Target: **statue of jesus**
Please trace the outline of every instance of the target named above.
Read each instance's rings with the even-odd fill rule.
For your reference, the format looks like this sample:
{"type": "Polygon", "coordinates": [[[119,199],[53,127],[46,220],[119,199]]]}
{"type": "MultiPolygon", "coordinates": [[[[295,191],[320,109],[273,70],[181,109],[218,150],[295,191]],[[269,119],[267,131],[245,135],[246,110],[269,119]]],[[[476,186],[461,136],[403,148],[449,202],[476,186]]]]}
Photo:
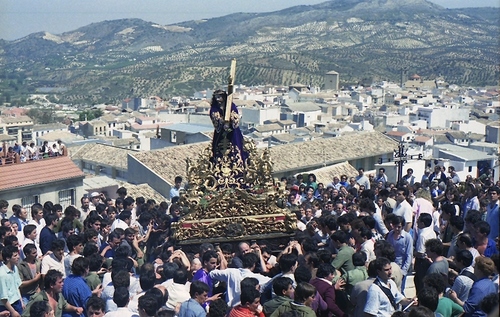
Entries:
{"type": "Polygon", "coordinates": [[[231,102],[230,120],[226,122],[224,118],[226,110],[227,93],[222,90],[216,90],[213,94],[211,104],[210,117],[214,126],[214,133],[212,145],[213,163],[217,164],[220,159],[225,156],[229,156],[231,161],[238,166],[245,166],[249,154],[243,150],[243,136],[239,127],[240,117],[236,105],[231,102]]]}

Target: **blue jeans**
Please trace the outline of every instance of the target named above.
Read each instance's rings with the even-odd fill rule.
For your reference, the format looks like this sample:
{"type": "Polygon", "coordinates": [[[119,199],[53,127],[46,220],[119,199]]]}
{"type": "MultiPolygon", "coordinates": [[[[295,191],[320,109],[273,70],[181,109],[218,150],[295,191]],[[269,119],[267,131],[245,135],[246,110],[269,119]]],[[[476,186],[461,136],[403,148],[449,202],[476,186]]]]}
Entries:
{"type": "MultiPolygon", "coordinates": [[[[23,311],[22,306],[21,300],[17,300],[16,302],[12,303],[11,304],[11,305],[14,309],[16,311],[21,315],[23,311]]],[[[0,312],[1,312],[9,310],[4,306],[0,306],[0,312]]]]}
{"type": "Polygon", "coordinates": [[[407,275],[404,275],[402,278],[401,288],[401,292],[404,296],[405,295],[404,291],[406,284],[407,275]]]}

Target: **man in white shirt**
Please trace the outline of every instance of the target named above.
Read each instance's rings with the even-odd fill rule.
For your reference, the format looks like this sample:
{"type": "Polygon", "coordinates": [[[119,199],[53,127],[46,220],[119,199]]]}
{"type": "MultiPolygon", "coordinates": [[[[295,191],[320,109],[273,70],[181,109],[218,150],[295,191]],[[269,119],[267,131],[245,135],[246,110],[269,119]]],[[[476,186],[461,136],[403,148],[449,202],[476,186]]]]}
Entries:
{"type": "Polygon", "coordinates": [[[436,235],[433,229],[432,224],[432,217],[429,213],[424,213],[419,216],[417,226],[418,224],[417,235],[415,250],[415,282],[415,286],[417,293],[423,288],[423,279],[430,264],[426,257],[425,250],[425,242],[432,239],[436,239],[436,235]]]}
{"type": "Polygon", "coordinates": [[[113,300],[117,305],[118,307],[116,311],[112,311],[105,314],[105,317],[140,317],[135,313],[128,309],[129,297],[129,290],[125,287],[119,287],[115,289],[113,296],[113,300]]]}
{"type": "Polygon", "coordinates": [[[394,311],[398,310],[399,306],[405,307],[416,300],[405,298],[404,295],[399,292],[395,283],[391,278],[392,272],[391,264],[389,259],[381,257],[375,260],[375,267],[377,271],[377,277],[368,290],[364,312],[367,316],[386,317],[390,317],[394,311]]]}
{"type": "Polygon", "coordinates": [[[404,230],[409,233],[412,227],[413,215],[413,209],[411,205],[406,200],[409,194],[409,189],[405,187],[401,187],[397,189],[396,206],[393,211],[394,215],[400,216],[404,218],[405,222],[404,230]]]}
{"type": "Polygon", "coordinates": [[[118,216],[113,223],[111,227],[111,231],[113,231],[117,228],[122,228],[120,229],[126,230],[130,225],[132,217],[131,212],[128,210],[123,210],[118,216]]]}
{"type": "Polygon", "coordinates": [[[179,193],[181,189],[184,189],[181,187],[182,181],[182,177],[180,176],[176,176],[174,181],[175,183],[174,187],[171,188],[170,193],[170,199],[174,198],[175,197],[179,197],[180,193],[179,193]]]}
{"type": "Polygon", "coordinates": [[[255,253],[247,253],[242,256],[243,268],[238,269],[232,268],[228,268],[224,270],[212,270],[209,274],[213,281],[221,281],[226,282],[227,286],[226,299],[230,308],[240,302],[240,297],[241,289],[240,284],[243,279],[247,277],[253,277],[257,279],[261,287],[267,283],[271,279],[260,274],[252,273],[259,259],[255,253]]]}
{"type": "Polygon", "coordinates": [[[44,275],[51,269],[57,270],[63,274],[63,278],[65,278],[66,274],[64,262],[64,250],[65,244],[63,240],[56,239],[52,242],[51,247],[52,254],[45,256],[42,261],[41,268],[41,274],[44,275]]]}
{"type": "Polygon", "coordinates": [[[365,189],[370,189],[370,182],[368,178],[364,174],[364,168],[359,168],[358,171],[358,176],[356,177],[356,181],[360,186],[363,185],[365,186],[365,189]]]}

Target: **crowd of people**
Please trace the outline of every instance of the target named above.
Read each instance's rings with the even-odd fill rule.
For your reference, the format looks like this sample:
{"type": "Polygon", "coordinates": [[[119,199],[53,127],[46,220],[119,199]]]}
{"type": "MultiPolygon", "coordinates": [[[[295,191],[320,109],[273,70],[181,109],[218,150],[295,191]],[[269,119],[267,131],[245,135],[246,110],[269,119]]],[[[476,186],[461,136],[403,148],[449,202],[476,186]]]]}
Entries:
{"type": "Polygon", "coordinates": [[[41,146],[36,146],[34,142],[27,143],[29,142],[23,141],[20,145],[16,142],[9,146],[5,141],[0,148],[0,165],[4,164],[23,163],[29,161],[39,160],[41,159],[66,155],[66,148],[60,139],[50,145],[48,141],[44,141],[41,146]]]}
{"type": "Polygon", "coordinates": [[[288,242],[277,247],[274,241],[230,241],[221,244],[203,243],[193,252],[184,252],[172,235],[171,225],[182,217],[183,211],[178,195],[182,192],[182,179],[178,177],[169,203],[128,196],[125,188],[118,188],[116,200],[97,192],[81,198],[79,206],[66,207],[50,202],[32,205],[29,211],[19,205],[11,205],[0,199],[0,251],[2,263],[0,267],[0,316],[75,316],[168,316],[191,317],[211,316],[246,317],[289,317],[406,316],[417,317],[438,316],[445,317],[498,315],[499,221],[499,188],[492,178],[468,178],[462,183],[451,166],[447,172],[438,164],[418,182],[411,168],[399,183],[391,183],[381,168],[376,175],[366,175],[361,167],[357,176],[335,176],[331,183],[318,183],[314,174],[280,179],[289,191],[287,206],[297,217],[297,232],[288,242]],[[409,275],[413,275],[417,297],[406,298],[405,292],[409,275]]]}

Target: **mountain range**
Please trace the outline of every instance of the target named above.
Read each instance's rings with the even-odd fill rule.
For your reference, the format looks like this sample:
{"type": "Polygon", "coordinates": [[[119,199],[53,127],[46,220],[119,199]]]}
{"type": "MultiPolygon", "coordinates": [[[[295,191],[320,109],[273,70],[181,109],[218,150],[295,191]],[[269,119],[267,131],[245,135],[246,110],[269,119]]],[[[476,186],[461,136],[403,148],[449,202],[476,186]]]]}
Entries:
{"type": "Polygon", "coordinates": [[[498,8],[478,8],[446,9],[425,0],[331,0],[320,4],[297,6],[269,13],[240,13],[204,20],[190,21],[169,25],[162,25],[137,19],[123,19],[94,23],[69,32],[54,34],[39,32],[14,41],[0,40],[0,90],[11,98],[26,93],[31,93],[42,87],[64,87],[57,96],[61,101],[79,103],[115,102],[127,97],[156,95],[164,97],[180,94],[190,95],[193,91],[225,85],[231,58],[237,58],[236,84],[253,85],[262,84],[289,85],[297,82],[321,86],[325,72],[334,70],[340,74],[341,83],[347,84],[380,80],[399,81],[402,67],[429,80],[441,75],[450,84],[482,86],[498,84],[500,58],[499,41],[500,17],[498,8]]]}

